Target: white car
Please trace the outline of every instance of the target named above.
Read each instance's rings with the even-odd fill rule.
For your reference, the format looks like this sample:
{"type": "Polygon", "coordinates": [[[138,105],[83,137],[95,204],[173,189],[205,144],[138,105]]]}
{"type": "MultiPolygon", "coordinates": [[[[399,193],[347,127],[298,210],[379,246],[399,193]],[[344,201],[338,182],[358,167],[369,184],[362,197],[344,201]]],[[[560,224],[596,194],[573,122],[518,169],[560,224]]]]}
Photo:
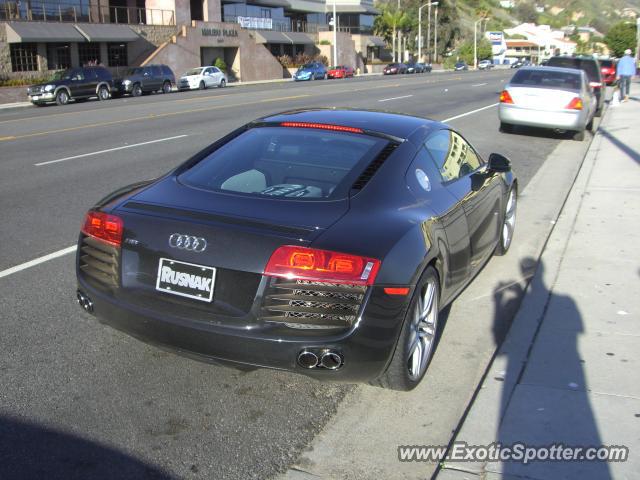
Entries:
{"type": "Polygon", "coordinates": [[[490,60],[483,60],[478,63],[478,69],[483,70],[487,70],[493,68],[494,66],[493,62],[490,60]]]}
{"type": "Polygon", "coordinates": [[[178,82],[178,90],[189,90],[198,89],[203,90],[215,86],[221,88],[225,87],[227,82],[227,77],[221,70],[214,66],[208,66],[204,67],[199,67],[190,69],[181,76],[178,82]]]}
{"type": "Polygon", "coordinates": [[[498,113],[500,121],[500,132],[512,133],[514,126],[526,126],[573,132],[573,138],[580,141],[584,139],[586,130],[592,131],[597,102],[585,72],[581,70],[555,67],[521,67],[501,93],[498,113]]]}

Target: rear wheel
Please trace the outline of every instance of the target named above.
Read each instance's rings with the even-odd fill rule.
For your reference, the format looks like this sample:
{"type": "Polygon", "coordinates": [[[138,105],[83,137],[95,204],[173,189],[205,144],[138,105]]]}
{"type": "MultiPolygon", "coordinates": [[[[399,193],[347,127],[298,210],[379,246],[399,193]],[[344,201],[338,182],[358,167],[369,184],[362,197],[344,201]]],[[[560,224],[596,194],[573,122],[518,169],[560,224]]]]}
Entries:
{"type": "Polygon", "coordinates": [[[140,84],[137,83],[133,86],[132,91],[132,95],[133,97],[137,97],[141,96],[143,92],[140,84]]]}
{"type": "Polygon", "coordinates": [[[506,254],[512,242],[515,227],[517,204],[517,190],[514,184],[509,192],[503,214],[503,223],[499,241],[496,247],[495,253],[498,257],[506,254]]]}
{"type": "Polygon", "coordinates": [[[219,84],[219,88],[224,88],[226,85],[226,81],[223,77],[223,79],[221,79],[219,84]]]}
{"type": "Polygon", "coordinates": [[[68,104],[69,100],[69,96],[68,92],[64,89],[61,89],[56,95],[56,103],[59,105],[64,105],[68,104]]]}
{"type": "Polygon", "coordinates": [[[372,382],[373,385],[396,390],[407,391],[416,387],[422,379],[432,358],[435,347],[439,313],[439,297],[440,293],[438,276],[434,268],[429,265],[423,274],[416,288],[404,321],[403,329],[400,335],[391,361],[386,371],[379,378],[372,382]]]}
{"type": "Polygon", "coordinates": [[[109,99],[110,98],[110,94],[108,88],[105,86],[101,86],[98,90],[98,99],[101,101],[105,101],[109,99]]]}
{"type": "Polygon", "coordinates": [[[166,80],[163,84],[162,90],[163,94],[167,94],[171,93],[172,89],[171,82],[167,81],[166,80]]]}
{"type": "Polygon", "coordinates": [[[501,122],[500,124],[499,131],[503,133],[513,133],[514,129],[514,127],[512,124],[504,123],[506,122],[501,122]]]}

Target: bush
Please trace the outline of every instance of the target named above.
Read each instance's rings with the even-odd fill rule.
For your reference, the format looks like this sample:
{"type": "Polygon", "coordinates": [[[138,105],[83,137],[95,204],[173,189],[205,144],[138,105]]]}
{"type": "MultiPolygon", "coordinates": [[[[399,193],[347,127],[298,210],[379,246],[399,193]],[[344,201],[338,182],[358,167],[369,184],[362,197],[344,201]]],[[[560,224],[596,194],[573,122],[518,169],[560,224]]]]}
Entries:
{"type": "Polygon", "coordinates": [[[331,45],[331,42],[329,40],[325,39],[324,39],[319,42],[320,45],[331,45]]]}
{"type": "Polygon", "coordinates": [[[31,77],[13,78],[9,78],[5,77],[0,79],[0,87],[11,87],[28,86],[36,84],[46,83],[52,79],[52,76],[46,76],[44,77],[31,77]]]}
{"type": "Polygon", "coordinates": [[[291,56],[287,55],[278,56],[277,58],[283,67],[288,68],[298,68],[303,65],[314,61],[323,63],[324,65],[328,65],[328,60],[326,56],[318,54],[316,55],[309,55],[305,53],[299,53],[293,59],[291,56]]]}
{"type": "Polygon", "coordinates": [[[215,61],[213,65],[222,71],[225,72],[227,71],[227,66],[223,59],[218,57],[215,61]]]}

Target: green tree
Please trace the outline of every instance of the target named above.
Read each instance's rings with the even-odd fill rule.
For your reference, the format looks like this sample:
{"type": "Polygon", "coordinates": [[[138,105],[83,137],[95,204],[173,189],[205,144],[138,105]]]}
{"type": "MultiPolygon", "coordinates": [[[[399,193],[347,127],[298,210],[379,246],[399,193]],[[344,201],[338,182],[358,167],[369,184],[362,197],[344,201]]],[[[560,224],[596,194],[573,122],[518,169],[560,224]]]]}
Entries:
{"type": "Polygon", "coordinates": [[[513,14],[519,19],[523,22],[528,23],[535,23],[538,17],[538,13],[535,8],[533,4],[528,2],[520,2],[513,10],[513,14]]]}
{"type": "MultiPolygon", "coordinates": [[[[474,42],[470,40],[461,44],[458,50],[458,54],[459,58],[468,64],[473,66],[474,58],[474,42]]],[[[477,59],[478,61],[492,58],[492,48],[490,43],[487,39],[483,38],[478,40],[477,45],[477,59]]]]}
{"type": "Polygon", "coordinates": [[[613,26],[605,36],[604,40],[614,56],[619,57],[623,56],[626,49],[634,49],[636,45],[636,27],[635,23],[621,22],[613,26]]]}

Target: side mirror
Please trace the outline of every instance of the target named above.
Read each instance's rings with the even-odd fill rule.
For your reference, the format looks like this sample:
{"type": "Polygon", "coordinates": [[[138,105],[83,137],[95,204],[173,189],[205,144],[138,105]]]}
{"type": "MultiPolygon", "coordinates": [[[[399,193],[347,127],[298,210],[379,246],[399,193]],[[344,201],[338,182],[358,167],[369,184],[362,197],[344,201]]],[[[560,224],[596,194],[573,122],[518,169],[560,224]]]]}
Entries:
{"type": "Polygon", "coordinates": [[[500,154],[496,153],[492,153],[489,157],[488,164],[488,170],[493,172],[502,173],[511,171],[511,164],[510,160],[506,157],[500,154]]]}

